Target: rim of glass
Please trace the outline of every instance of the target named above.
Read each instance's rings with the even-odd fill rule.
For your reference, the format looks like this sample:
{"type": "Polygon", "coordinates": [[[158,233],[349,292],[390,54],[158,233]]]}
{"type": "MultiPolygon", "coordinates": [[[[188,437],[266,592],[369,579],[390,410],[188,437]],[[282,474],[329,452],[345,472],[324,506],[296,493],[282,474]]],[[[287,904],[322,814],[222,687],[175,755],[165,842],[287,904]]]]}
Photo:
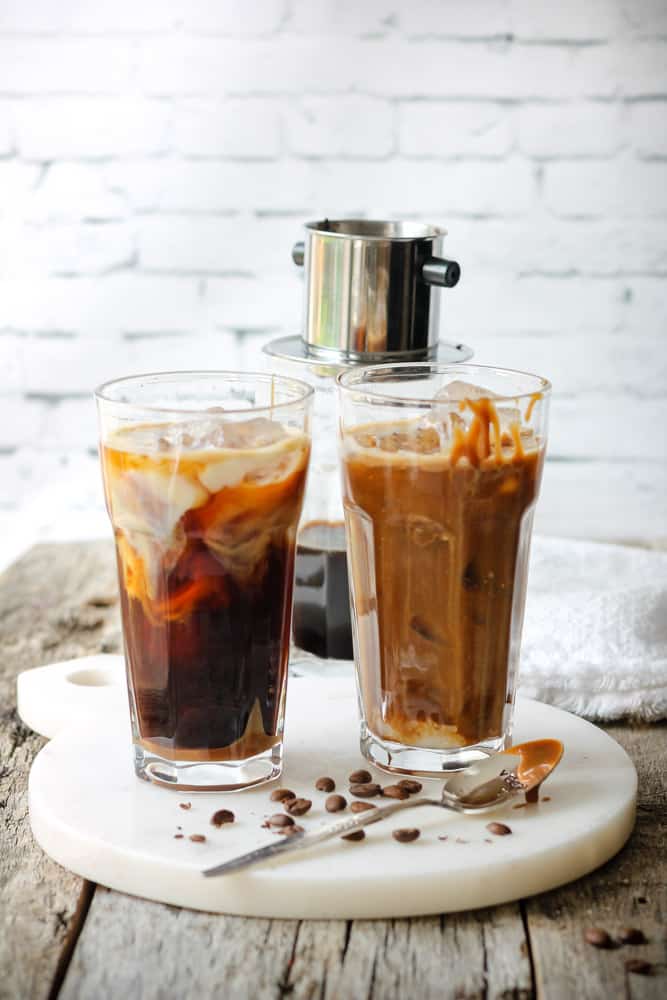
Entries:
{"type": "Polygon", "coordinates": [[[371,365],[349,369],[337,375],[336,381],[340,389],[347,392],[374,397],[373,402],[394,404],[402,406],[432,407],[434,397],[410,397],[398,396],[376,389],[370,384],[363,386],[359,384],[369,373],[376,374],[388,373],[393,370],[398,374],[412,370],[426,373],[431,371],[435,374],[454,374],[463,378],[466,373],[483,372],[534,380],[535,388],[521,392],[503,394],[493,393],[493,400],[505,401],[527,399],[538,393],[550,395],[552,384],[544,377],[525,371],[495,366],[460,363],[444,363],[425,361],[371,365]]]}
{"type": "Polygon", "coordinates": [[[156,413],[191,414],[201,415],[207,411],[202,407],[153,405],[148,401],[115,399],[107,393],[113,387],[146,382],[165,383],[190,380],[194,381],[220,378],[230,381],[256,380],[265,383],[275,382],[294,389],[297,394],[295,398],[273,404],[225,409],[223,416],[281,411],[304,404],[314,393],[314,389],[302,380],[267,372],[224,370],[185,370],[183,371],[154,372],[132,375],[110,380],[99,385],[94,391],[95,399],[117,407],[140,409],[156,413]]]}

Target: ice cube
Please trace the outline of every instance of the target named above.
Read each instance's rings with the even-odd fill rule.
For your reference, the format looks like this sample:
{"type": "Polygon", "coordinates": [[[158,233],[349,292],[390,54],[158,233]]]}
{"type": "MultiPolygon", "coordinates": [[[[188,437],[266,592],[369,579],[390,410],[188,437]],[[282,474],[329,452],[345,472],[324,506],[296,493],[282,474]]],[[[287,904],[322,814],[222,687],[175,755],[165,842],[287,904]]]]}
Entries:
{"type": "Polygon", "coordinates": [[[287,432],[281,424],[263,417],[258,417],[247,420],[234,422],[230,421],[225,422],[221,425],[223,432],[224,447],[229,448],[248,449],[262,448],[275,443],[287,437],[287,432]]]}
{"type": "Polygon", "coordinates": [[[432,423],[442,425],[449,441],[453,435],[455,425],[465,423],[465,421],[461,416],[461,412],[467,409],[465,405],[466,400],[474,401],[486,398],[492,399],[496,397],[494,393],[481,386],[459,380],[454,380],[440,389],[435,395],[430,417],[432,423]]]}
{"type": "Polygon", "coordinates": [[[457,403],[469,399],[474,401],[485,398],[492,399],[499,398],[497,394],[492,391],[481,386],[470,383],[460,380],[454,380],[440,389],[435,395],[434,400],[450,403],[457,403]]]}
{"type": "Polygon", "coordinates": [[[501,435],[510,432],[512,425],[520,427],[522,422],[521,413],[518,407],[509,405],[496,405],[496,411],[499,422],[501,435]]]}
{"type": "Polygon", "coordinates": [[[430,414],[421,420],[414,433],[414,450],[420,454],[432,454],[447,450],[451,443],[451,428],[449,422],[441,420],[438,415],[430,414]]]}

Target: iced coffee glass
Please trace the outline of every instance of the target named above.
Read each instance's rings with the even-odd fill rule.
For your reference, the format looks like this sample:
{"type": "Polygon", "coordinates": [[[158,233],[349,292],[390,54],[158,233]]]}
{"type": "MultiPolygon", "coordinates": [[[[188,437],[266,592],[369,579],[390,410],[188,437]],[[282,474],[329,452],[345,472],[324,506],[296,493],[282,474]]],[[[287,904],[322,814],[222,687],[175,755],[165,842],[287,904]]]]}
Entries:
{"type": "Polygon", "coordinates": [[[233,789],[260,783],[281,774],[284,711],[292,606],[295,543],[309,459],[312,391],[305,383],[264,373],[190,372],[136,376],[105,384],[96,391],[105,497],[115,537],[136,773],[142,778],[181,789],[233,789]]]}
{"type": "Polygon", "coordinates": [[[353,632],[361,723],[361,748],[368,760],[391,771],[434,774],[463,767],[510,744],[532,524],[545,454],[550,384],[531,374],[465,364],[449,365],[425,362],[350,369],[338,377],[344,496],[353,617],[353,632]]]}

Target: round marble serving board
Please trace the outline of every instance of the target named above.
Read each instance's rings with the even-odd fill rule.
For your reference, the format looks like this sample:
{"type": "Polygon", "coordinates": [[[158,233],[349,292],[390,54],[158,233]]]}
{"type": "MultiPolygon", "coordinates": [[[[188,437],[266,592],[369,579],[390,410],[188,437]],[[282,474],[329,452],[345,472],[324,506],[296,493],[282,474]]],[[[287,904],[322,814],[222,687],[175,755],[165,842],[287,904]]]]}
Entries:
{"type": "MultiPolygon", "coordinates": [[[[137,780],[133,771],[122,658],[101,655],[22,673],[18,681],[19,711],[25,723],[52,738],[33,762],[29,786],[30,819],[35,839],[52,858],[81,876],[118,890],[171,904],[230,914],[293,918],[355,918],[396,917],[463,910],[505,902],[552,888],[592,871],[620,850],[634,825],[637,779],[633,764],[620,746],[598,728],[568,713],[531,700],[518,699],[514,742],[548,736],[564,741],[565,757],[542,791],[550,800],[516,810],[509,806],[482,817],[463,817],[435,808],[423,808],[369,828],[364,842],[334,841],[256,869],[222,878],[204,879],[200,870],[272,840],[276,835],[262,828],[263,818],[279,810],[269,799],[270,786],[230,793],[180,793],[137,780]],[[411,844],[398,844],[391,836],[392,828],[414,825],[422,829],[421,839],[411,844]],[[233,809],[237,822],[215,829],[209,821],[214,811],[222,807],[233,809]],[[491,819],[510,825],[512,836],[492,836],[485,827],[491,819]],[[205,843],[190,842],[189,834],[205,834],[205,843]]],[[[280,783],[313,800],[312,810],[300,821],[310,830],[337,818],[324,811],[325,794],[314,789],[317,776],[333,775],[339,791],[347,795],[347,774],[363,764],[358,748],[358,718],[352,677],[327,679],[324,664],[321,677],[291,677],[288,685],[285,770],[280,783]]],[[[393,778],[376,770],[378,781],[391,784],[393,778]]],[[[425,779],[426,791],[436,790],[441,783],[425,779]]]]}

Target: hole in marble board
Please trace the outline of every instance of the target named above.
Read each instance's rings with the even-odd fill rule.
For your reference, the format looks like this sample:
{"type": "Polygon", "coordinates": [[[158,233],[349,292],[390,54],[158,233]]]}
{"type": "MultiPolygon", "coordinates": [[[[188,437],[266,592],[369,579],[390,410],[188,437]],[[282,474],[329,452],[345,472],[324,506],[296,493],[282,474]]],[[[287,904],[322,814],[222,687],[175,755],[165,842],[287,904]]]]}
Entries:
{"type": "Polygon", "coordinates": [[[76,685],[90,687],[97,687],[110,686],[114,683],[112,677],[107,673],[102,670],[94,669],[84,669],[68,674],[66,678],[68,682],[76,685]]]}

